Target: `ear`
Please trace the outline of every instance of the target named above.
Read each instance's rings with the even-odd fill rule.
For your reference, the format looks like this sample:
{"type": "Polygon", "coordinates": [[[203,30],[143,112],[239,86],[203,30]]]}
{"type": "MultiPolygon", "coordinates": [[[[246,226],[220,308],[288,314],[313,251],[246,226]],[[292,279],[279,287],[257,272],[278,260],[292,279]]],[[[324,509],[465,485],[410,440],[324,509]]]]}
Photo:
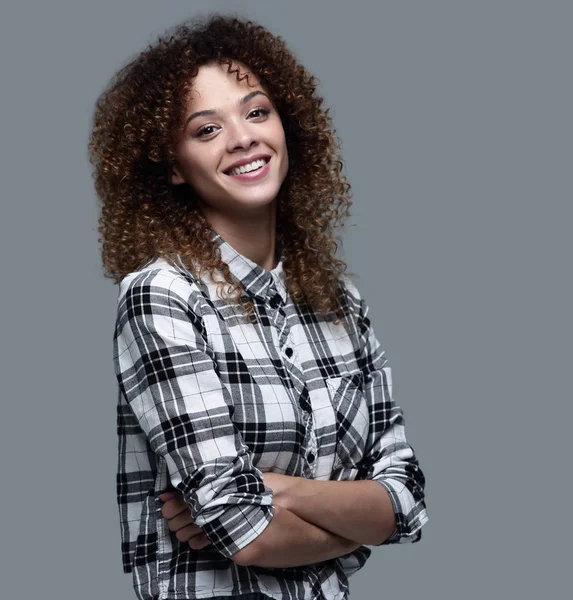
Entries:
{"type": "Polygon", "coordinates": [[[185,179],[182,176],[176,164],[171,167],[170,174],[170,179],[172,184],[175,185],[179,185],[185,183],[185,179]]]}

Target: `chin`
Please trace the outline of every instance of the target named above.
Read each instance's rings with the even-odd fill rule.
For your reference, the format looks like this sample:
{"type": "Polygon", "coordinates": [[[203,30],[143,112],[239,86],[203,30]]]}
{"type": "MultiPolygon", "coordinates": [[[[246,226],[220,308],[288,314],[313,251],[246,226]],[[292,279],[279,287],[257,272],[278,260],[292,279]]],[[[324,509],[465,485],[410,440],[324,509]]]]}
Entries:
{"type": "Polygon", "coordinates": [[[274,197],[269,199],[261,200],[238,199],[234,201],[234,206],[239,208],[244,211],[248,211],[260,209],[268,206],[272,204],[274,197]]]}
{"type": "Polygon", "coordinates": [[[271,203],[276,197],[280,188],[276,188],[269,192],[257,191],[250,191],[246,190],[240,194],[229,195],[230,200],[234,202],[249,206],[249,205],[254,207],[267,205],[271,203]]]}

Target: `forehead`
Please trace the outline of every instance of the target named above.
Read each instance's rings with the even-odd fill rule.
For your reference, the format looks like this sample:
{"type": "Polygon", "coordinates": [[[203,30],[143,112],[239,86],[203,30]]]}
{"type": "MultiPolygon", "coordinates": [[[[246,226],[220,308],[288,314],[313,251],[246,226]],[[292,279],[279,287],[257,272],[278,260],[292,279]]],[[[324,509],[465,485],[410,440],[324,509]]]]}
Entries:
{"type": "Polygon", "coordinates": [[[215,108],[228,102],[236,102],[237,98],[243,96],[256,88],[266,90],[252,71],[242,64],[234,62],[232,69],[239,69],[240,82],[235,71],[229,73],[227,64],[220,65],[216,63],[201,66],[192,81],[188,99],[188,108],[215,108]]]}

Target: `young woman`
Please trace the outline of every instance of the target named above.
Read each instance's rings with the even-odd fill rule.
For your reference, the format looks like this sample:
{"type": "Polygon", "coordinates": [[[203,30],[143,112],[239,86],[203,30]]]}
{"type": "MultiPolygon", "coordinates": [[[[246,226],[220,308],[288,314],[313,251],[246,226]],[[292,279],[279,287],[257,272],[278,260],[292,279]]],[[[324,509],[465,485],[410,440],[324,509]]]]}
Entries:
{"type": "Polygon", "coordinates": [[[118,384],[118,428],[119,450],[117,489],[122,539],[123,571],[131,574],[138,599],[253,598],[342,600],[348,597],[348,577],[364,565],[371,552],[368,546],[419,541],[427,518],[424,493],[425,478],[405,435],[403,414],[392,398],[391,370],[370,323],[368,307],[335,252],[340,241],[333,234],[350,212],[350,187],[341,171],[338,142],[315,81],[279,38],[253,22],[217,15],[175,27],[125,66],[116,75],[97,101],[89,147],[97,194],[102,201],[100,227],[105,274],[120,285],[114,343],[114,363],[118,384]]]}

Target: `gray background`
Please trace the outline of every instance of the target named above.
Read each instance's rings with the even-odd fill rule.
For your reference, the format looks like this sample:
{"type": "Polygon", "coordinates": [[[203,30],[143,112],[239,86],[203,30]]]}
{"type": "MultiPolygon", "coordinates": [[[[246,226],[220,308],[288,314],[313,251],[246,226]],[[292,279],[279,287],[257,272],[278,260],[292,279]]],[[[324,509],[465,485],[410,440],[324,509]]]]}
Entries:
{"type": "Polygon", "coordinates": [[[354,197],[353,215],[346,230],[343,254],[371,308],[372,320],[393,369],[395,399],[405,412],[407,435],[427,476],[428,521],[420,544],[376,548],[366,566],[351,579],[351,600],[400,599],[567,598],[571,557],[570,479],[571,367],[572,34],[573,2],[365,2],[100,2],[12,2],[1,9],[2,110],[1,114],[2,384],[2,599],[134,599],[130,576],[121,572],[119,523],[115,497],[116,442],[115,419],[116,385],[111,362],[117,287],[102,276],[96,228],[98,212],[86,147],[93,102],[114,72],[165,28],[206,8],[232,8],[282,35],[299,58],[321,82],[321,92],[332,111],[354,197]]]}

